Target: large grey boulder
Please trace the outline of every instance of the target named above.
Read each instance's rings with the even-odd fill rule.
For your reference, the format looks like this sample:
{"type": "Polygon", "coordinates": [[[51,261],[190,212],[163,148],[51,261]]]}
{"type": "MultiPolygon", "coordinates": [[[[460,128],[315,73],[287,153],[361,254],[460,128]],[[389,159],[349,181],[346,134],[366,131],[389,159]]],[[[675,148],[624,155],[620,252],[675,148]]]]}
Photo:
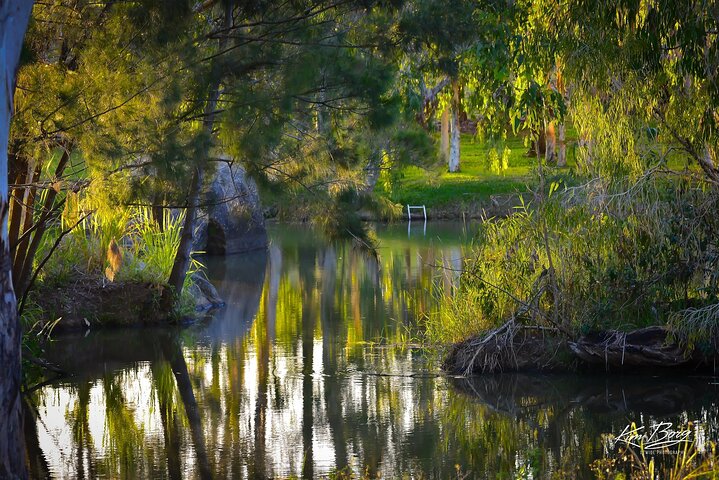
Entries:
{"type": "Polygon", "coordinates": [[[223,255],[241,253],[266,248],[267,240],[263,211],[257,187],[254,181],[247,176],[243,167],[235,163],[224,162],[219,163],[213,180],[205,197],[205,207],[196,224],[195,241],[195,250],[214,255],[223,255]]]}

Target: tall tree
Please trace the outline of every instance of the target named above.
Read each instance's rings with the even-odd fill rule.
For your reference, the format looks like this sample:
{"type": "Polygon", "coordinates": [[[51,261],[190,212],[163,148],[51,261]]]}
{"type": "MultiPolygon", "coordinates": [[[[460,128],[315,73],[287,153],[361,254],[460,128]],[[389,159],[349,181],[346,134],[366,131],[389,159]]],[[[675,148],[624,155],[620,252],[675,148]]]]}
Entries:
{"type": "Polygon", "coordinates": [[[9,253],[7,222],[9,206],[8,195],[7,158],[10,120],[13,109],[13,100],[16,74],[25,32],[33,4],[32,0],[1,0],[0,5],[0,363],[2,367],[0,374],[0,453],[0,478],[26,478],[25,458],[22,437],[20,381],[21,383],[21,330],[16,310],[16,303],[12,279],[12,264],[9,253]]]}
{"type": "Polygon", "coordinates": [[[412,3],[400,21],[404,51],[414,59],[412,71],[428,76],[447,79],[439,84],[442,89],[440,105],[448,111],[447,118],[443,114],[441,128],[442,155],[447,162],[449,171],[460,170],[460,121],[462,112],[474,111],[479,113],[481,131],[491,137],[504,137],[510,119],[508,113],[516,93],[511,83],[518,77],[519,67],[525,63],[519,54],[522,40],[527,34],[523,29],[526,25],[527,3],[504,0],[464,0],[449,3],[432,0],[412,3]],[[448,150],[445,155],[444,145],[448,137],[448,150]]]}
{"type": "Polygon", "coordinates": [[[440,104],[443,108],[441,123],[441,144],[440,157],[447,162],[449,171],[455,172],[460,170],[460,117],[462,108],[461,81],[461,65],[463,55],[475,45],[479,32],[474,16],[475,11],[481,6],[481,2],[474,0],[466,0],[451,2],[431,1],[411,2],[411,8],[407,8],[399,23],[403,47],[406,53],[412,59],[414,75],[438,78],[437,87],[430,90],[435,98],[442,91],[440,104]],[[444,146],[449,132],[448,145],[444,146]]]}
{"type": "Polygon", "coordinates": [[[458,79],[453,79],[451,86],[451,100],[450,104],[451,116],[450,128],[451,132],[450,143],[450,151],[448,163],[448,169],[450,173],[459,172],[460,168],[461,122],[460,114],[462,109],[461,94],[461,90],[458,79]]]}
{"type": "MultiPolygon", "coordinates": [[[[387,91],[392,79],[391,63],[383,58],[386,35],[378,26],[384,19],[384,9],[375,3],[310,1],[267,6],[263,2],[238,4],[224,3],[224,18],[214,14],[212,9],[206,12],[212,26],[206,37],[219,40],[217,48],[206,48],[210,87],[204,111],[195,113],[194,118],[202,118],[205,148],[192,162],[195,171],[187,203],[188,207],[182,238],[170,280],[176,294],[181,292],[190,258],[194,228],[193,217],[198,205],[204,172],[211,169],[213,157],[229,155],[267,183],[296,183],[308,190],[316,189],[304,182],[324,168],[335,173],[346,170],[359,163],[358,133],[390,124],[395,103],[387,91]]],[[[342,182],[336,178],[318,182],[327,193],[329,184],[342,182]]]]}

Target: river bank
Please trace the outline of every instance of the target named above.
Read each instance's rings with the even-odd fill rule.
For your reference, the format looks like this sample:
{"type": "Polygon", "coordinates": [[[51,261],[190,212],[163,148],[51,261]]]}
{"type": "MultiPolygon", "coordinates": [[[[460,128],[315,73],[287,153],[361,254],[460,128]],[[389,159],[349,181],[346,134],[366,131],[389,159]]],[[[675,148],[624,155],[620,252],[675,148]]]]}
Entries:
{"type": "Polygon", "coordinates": [[[84,274],[79,274],[60,285],[48,286],[40,285],[36,292],[32,292],[30,309],[35,311],[26,313],[27,322],[36,319],[31,327],[33,331],[50,331],[54,333],[73,331],[82,331],[98,328],[132,328],[142,326],[165,325],[172,323],[186,323],[196,321],[214,310],[224,306],[224,302],[213,285],[205,277],[201,271],[192,275],[180,301],[174,308],[169,308],[163,299],[169,287],[163,284],[125,280],[113,282],[106,278],[84,274]]]}

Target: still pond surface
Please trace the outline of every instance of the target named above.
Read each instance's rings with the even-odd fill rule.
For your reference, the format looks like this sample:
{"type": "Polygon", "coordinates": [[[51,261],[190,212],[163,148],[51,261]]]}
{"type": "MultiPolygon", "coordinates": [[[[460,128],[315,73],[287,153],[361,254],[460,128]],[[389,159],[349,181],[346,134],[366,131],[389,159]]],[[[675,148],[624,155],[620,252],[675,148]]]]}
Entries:
{"type": "Polygon", "coordinates": [[[458,224],[414,223],[409,234],[406,226],[377,226],[380,248],[378,261],[346,243],[330,243],[308,228],[272,226],[268,251],[206,260],[209,276],[228,305],[206,322],[187,328],[87,332],[59,338],[51,345],[47,356],[73,374],[32,393],[25,428],[28,456],[34,478],[317,478],[344,472],[386,478],[456,478],[458,471],[470,478],[592,478],[588,465],[605,454],[604,434],[619,434],[628,422],[668,421],[680,426],[690,420],[704,423],[703,439],[719,439],[717,379],[689,376],[678,378],[559,375],[496,375],[465,379],[442,376],[434,360],[418,349],[390,347],[406,338],[411,325],[441,308],[436,292],[456,287],[473,228],[458,224]]]}

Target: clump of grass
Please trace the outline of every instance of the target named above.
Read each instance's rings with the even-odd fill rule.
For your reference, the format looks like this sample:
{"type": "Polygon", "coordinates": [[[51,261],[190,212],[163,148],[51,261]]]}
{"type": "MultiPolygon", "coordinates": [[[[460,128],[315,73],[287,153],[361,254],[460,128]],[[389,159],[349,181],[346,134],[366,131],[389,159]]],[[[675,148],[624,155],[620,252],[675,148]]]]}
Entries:
{"type": "Polygon", "coordinates": [[[712,350],[716,351],[719,346],[719,302],[702,307],[696,308],[689,308],[676,312],[672,312],[670,319],[670,325],[674,334],[681,343],[691,350],[698,346],[703,350],[712,350]]]}
{"type": "MultiPolygon", "coordinates": [[[[109,264],[108,257],[108,248],[113,241],[118,245],[118,249],[122,258],[116,275],[113,280],[119,282],[126,281],[160,285],[165,283],[169,277],[180,240],[184,214],[165,215],[160,225],[152,216],[149,208],[134,207],[132,208],[119,208],[109,211],[96,211],[86,219],[70,234],[65,237],[54,255],[44,268],[42,279],[46,285],[57,285],[68,282],[75,276],[81,275],[98,277],[103,276],[109,264]]],[[[194,259],[188,273],[188,279],[203,266],[194,259]]],[[[45,256],[42,251],[38,258],[45,256]]],[[[47,235],[48,240],[53,236],[47,235]]]]}
{"type": "Polygon", "coordinates": [[[128,260],[125,266],[121,269],[119,278],[123,280],[140,281],[158,284],[166,281],[172,269],[176,252],[179,246],[184,218],[184,212],[174,215],[165,215],[160,224],[153,219],[150,209],[139,207],[131,210],[131,215],[126,234],[124,236],[128,260]]]}

